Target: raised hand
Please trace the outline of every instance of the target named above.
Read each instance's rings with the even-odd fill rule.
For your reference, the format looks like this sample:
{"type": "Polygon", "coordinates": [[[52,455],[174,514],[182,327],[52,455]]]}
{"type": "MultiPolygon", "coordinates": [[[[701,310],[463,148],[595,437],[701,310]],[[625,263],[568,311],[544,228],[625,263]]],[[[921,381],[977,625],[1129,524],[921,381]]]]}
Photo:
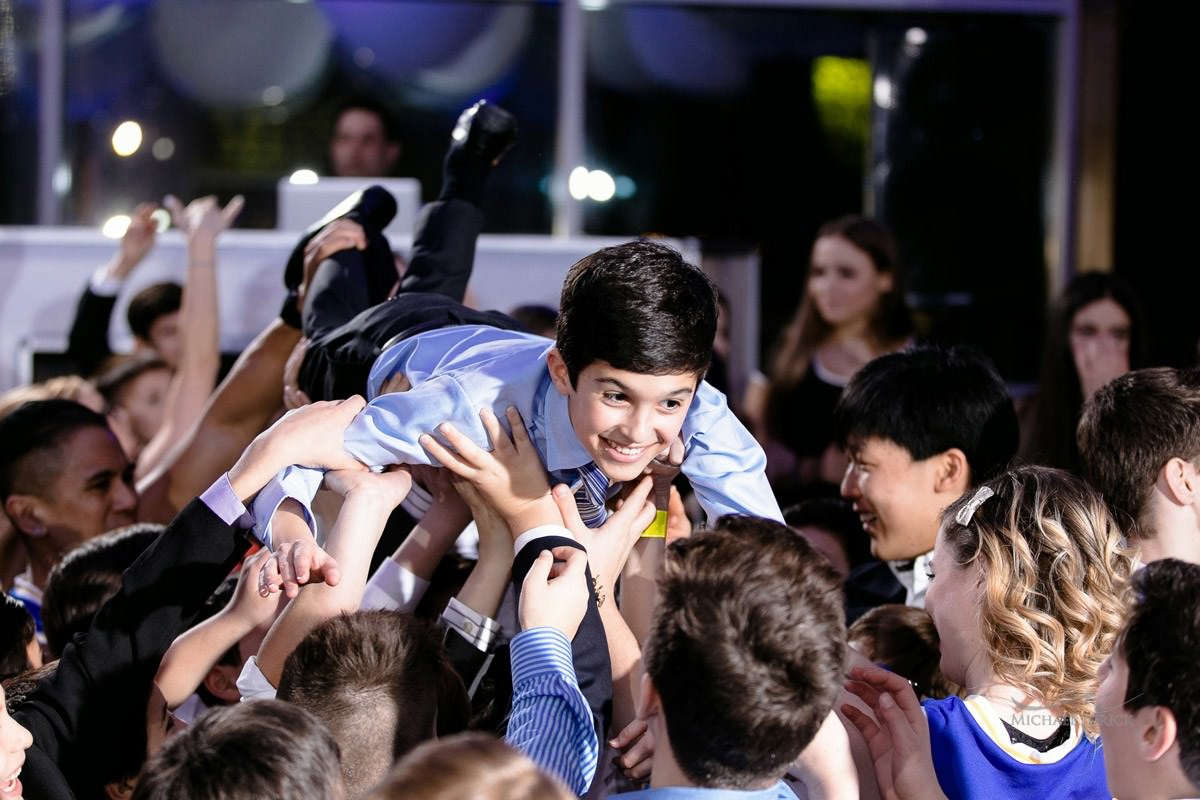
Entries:
{"type": "Polygon", "coordinates": [[[140,203],[132,213],[130,223],[121,239],[116,260],[110,268],[111,278],[125,278],[143,260],[155,244],[157,232],[157,224],[153,216],[159,207],[153,203],[140,203]]]}
{"type": "Polygon", "coordinates": [[[288,410],[299,408],[312,402],[310,398],[298,385],[300,371],[308,345],[308,339],[302,337],[295,346],[285,362],[283,374],[283,405],[288,410]]]}
{"type": "Polygon", "coordinates": [[[269,550],[262,549],[244,561],[232,597],[223,612],[247,631],[251,630],[272,620],[279,608],[278,598],[270,598],[259,590],[261,577],[272,554],[269,550]]]}
{"type": "Polygon", "coordinates": [[[448,423],[439,427],[439,431],[454,449],[446,448],[430,435],[420,437],[420,444],[445,468],[474,486],[480,494],[505,520],[515,535],[542,524],[556,524],[562,521],[550,497],[548,480],[539,456],[529,437],[519,413],[515,408],[509,408],[506,413],[513,435],[506,434],[490,409],[480,410],[481,421],[493,445],[493,451],[485,451],[448,423]]]}
{"type": "Polygon", "coordinates": [[[235,195],[223,209],[218,205],[216,197],[211,195],[195,199],[185,207],[179,199],[173,195],[169,195],[164,198],[164,204],[171,215],[173,224],[183,232],[189,241],[198,240],[212,241],[222,232],[230,227],[244,206],[243,195],[235,195]]]}
{"type": "Polygon", "coordinates": [[[649,499],[653,484],[650,476],[644,476],[631,490],[617,510],[597,529],[589,529],[580,518],[574,496],[566,485],[560,484],[554,488],[552,495],[565,526],[587,550],[592,572],[599,585],[610,591],[641,534],[653,522],[656,511],[649,499]]]}
{"type": "Polygon", "coordinates": [[[878,667],[857,666],[852,669],[845,688],[872,709],[875,719],[850,704],[843,705],[841,711],[864,737],[870,751],[882,797],[894,800],[944,800],[933,765],[927,719],[911,686],[903,677],[878,667]]]}
{"type": "Polygon", "coordinates": [[[229,480],[239,498],[245,500],[252,496],[283,468],[296,464],[327,469],[348,469],[365,470],[366,466],[344,451],[344,430],[366,405],[364,399],[357,395],[341,401],[320,401],[289,411],[252,441],[229,472],[229,480]]]}
{"type": "Polygon", "coordinates": [[[310,538],[284,542],[277,546],[265,563],[258,575],[258,590],[262,598],[281,591],[289,598],[297,597],[301,585],[320,581],[334,587],[340,582],[341,572],[336,560],[310,538]]]}

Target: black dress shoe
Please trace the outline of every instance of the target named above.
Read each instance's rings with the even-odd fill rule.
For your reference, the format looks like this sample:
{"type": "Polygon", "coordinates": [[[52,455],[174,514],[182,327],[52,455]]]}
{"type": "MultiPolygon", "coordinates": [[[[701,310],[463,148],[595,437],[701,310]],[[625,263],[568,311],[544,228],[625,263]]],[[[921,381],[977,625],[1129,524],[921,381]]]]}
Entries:
{"type": "Polygon", "coordinates": [[[305,231],[290,255],[285,269],[284,282],[286,288],[292,291],[297,289],[303,276],[304,251],[308,243],[320,230],[333,221],[345,217],[356,221],[362,226],[369,237],[374,233],[381,233],[395,216],[397,209],[395,198],[383,186],[373,185],[351,194],[305,231]]]}
{"type": "Polygon", "coordinates": [[[496,105],[480,100],[462,112],[451,135],[452,140],[451,149],[459,148],[473,152],[490,164],[495,164],[512,146],[517,136],[517,118],[510,112],[496,105]]]}

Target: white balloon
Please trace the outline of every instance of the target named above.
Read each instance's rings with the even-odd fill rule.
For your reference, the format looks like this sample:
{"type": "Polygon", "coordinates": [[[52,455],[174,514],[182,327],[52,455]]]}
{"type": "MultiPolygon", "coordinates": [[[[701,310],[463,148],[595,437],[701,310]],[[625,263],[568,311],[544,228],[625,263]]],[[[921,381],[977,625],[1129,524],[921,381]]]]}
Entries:
{"type": "Polygon", "coordinates": [[[150,36],[164,72],[183,93],[205,106],[226,109],[244,109],[264,106],[264,98],[288,100],[312,90],[324,72],[333,40],[331,28],[318,8],[312,3],[273,2],[246,2],[242,0],[158,0],[152,11],[150,36]]]}

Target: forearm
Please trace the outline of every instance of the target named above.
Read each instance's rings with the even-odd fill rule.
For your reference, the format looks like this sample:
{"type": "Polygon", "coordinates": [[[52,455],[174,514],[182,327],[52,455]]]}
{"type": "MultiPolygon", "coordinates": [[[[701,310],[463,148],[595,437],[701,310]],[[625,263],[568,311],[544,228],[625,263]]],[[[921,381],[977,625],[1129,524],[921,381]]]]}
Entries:
{"type": "Polygon", "coordinates": [[[457,595],[458,600],[476,612],[485,616],[495,618],[511,578],[511,563],[505,564],[487,563],[481,559],[474,567],[457,595]]]}
{"type": "Polygon", "coordinates": [[[470,521],[469,515],[457,504],[435,502],[419,523],[393,554],[392,559],[400,566],[425,581],[431,580],[440,561],[470,521]]]}
{"type": "Polygon", "coordinates": [[[219,367],[217,291],[215,276],[215,242],[205,236],[189,242],[187,275],[183,289],[180,317],[180,349],[179,360],[167,391],[162,425],[139,456],[137,467],[138,477],[151,473],[185,434],[198,422],[214,387],[219,367]]]}
{"type": "Polygon", "coordinates": [[[637,703],[642,671],[641,652],[638,642],[615,604],[610,601],[600,605],[600,616],[607,641],[612,674],[613,694],[613,710],[612,731],[622,731],[637,716],[637,703]]]}
{"type": "MultiPolygon", "coordinates": [[[[261,646],[258,655],[258,666],[272,685],[277,686],[287,657],[312,629],[322,622],[339,614],[358,610],[369,573],[371,556],[393,506],[370,495],[357,496],[349,495],[326,542],[326,552],[339,566],[340,578],[335,586],[322,582],[304,585],[272,626],[261,646]]],[[[276,521],[276,531],[283,531],[276,521]]]]}
{"type": "Polygon", "coordinates": [[[174,452],[172,458],[137,483],[139,490],[146,490],[160,482],[167,484],[162,491],[173,506],[178,507],[200,491],[233,464],[247,444],[270,423],[280,410],[283,365],[299,338],[300,333],[275,319],[244,351],[228,375],[208,400],[198,423],[187,436],[186,444],[174,452]]]}
{"type": "Polygon", "coordinates": [[[573,667],[570,645],[560,631],[549,628],[534,628],[516,635],[512,643],[513,704],[505,740],[526,754],[540,766],[561,779],[577,794],[583,795],[590,786],[598,764],[599,746],[588,704],[579,689],[573,667]]]}
{"type": "Polygon", "coordinates": [[[185,701],[203,681],[208,672],[228,650],[253,629],[252,625],[224,612],[220,613],[192,628],[177,638],[162,659],[154,680],[168,708],[173,710],[185,701]]]}
{"type": "Polygon", "coordinates": [[[649,632],[657,593],[657,574],[665,556],[666,538],[640,538],[631,551],[621,577],[620,611],[637,642],[644,643],[649,632]]]}

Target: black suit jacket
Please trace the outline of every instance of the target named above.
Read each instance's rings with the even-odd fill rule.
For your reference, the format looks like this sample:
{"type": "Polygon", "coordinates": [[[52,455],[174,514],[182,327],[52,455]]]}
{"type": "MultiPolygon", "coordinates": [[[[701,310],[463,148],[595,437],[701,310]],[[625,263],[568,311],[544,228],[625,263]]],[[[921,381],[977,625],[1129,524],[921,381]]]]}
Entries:
{"type": "Polygon", "coordinates": [[[242,531],[225,524],[203,503],[194,499],[124,574],[121,590],[99,610],[90,631],[67,646],[53,675],[44,679],[12,716],[32,732],[34,741],[21,776],[26,800],[54,800],[102,796],[102,785],[115,779],[129,747],[145,746],[145,702],[161,659],[175,638],[193,624],[202,604],[241,560],[251,544],[242,531]]]}

